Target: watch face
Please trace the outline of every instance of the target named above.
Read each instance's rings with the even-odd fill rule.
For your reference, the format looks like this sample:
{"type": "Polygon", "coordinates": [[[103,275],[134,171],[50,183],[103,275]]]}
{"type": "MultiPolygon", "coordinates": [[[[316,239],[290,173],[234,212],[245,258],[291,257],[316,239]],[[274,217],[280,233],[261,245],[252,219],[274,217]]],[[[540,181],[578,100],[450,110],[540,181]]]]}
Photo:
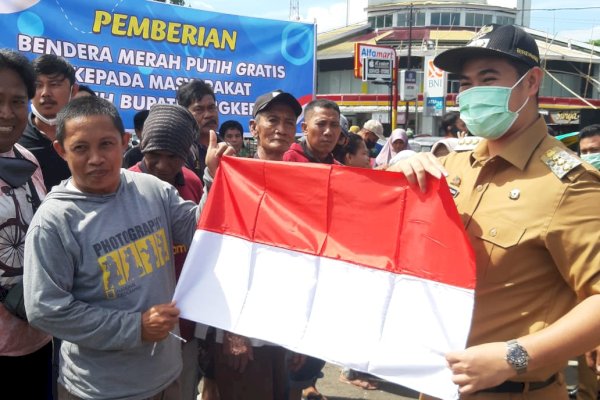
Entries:
{"type": "Polygon", "coordinates": [[[526,368],[528,363],[528,355],[525,349],[520,345],[515,343],[509,346],[507,352],[507,361],[513,366],[517,369],[526,368]]]}

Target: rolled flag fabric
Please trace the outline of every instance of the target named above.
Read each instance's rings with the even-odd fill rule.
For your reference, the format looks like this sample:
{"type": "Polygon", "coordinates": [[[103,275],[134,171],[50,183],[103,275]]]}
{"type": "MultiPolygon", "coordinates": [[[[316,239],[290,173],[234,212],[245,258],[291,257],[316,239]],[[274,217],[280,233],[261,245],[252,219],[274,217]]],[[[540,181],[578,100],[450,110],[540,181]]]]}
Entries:
{"type": "Polygon", "coordinates": [[[183,318],[284,346],[294,351],[371,374],[429,395],[445,399],[457,399],[457,388],[453,383],[444,355],[447,351],[464,349],[471,322],[475,283],[475,265],[474,256],[445,180],[428,179],[428,193],[410,188],[402,174],[333,165],[292,163],[224,157],[211,190],[174,296],[183,318]]]}

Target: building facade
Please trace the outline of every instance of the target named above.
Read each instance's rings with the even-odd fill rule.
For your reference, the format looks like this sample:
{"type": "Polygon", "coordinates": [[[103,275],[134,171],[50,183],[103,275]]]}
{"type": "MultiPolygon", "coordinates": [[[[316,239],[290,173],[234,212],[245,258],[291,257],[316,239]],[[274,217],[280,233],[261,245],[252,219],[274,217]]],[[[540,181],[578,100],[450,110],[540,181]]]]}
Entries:
{"type": "MultiPolygon", "coordinates": [[[[581,112],[600,107],[600,48],[589,44],[565,39],[528,28],[530,0],[520,0],[516,9],[489,5],[486,0],[446,1],[411,1],[369,0],[367,10],[368,21],[327,32],[318,35],[317,59],[317,96],[335,100],[353,124],[360,125],[368,119],[375,118],[383,121],[387,135],[393,128],[390,124],[391,86],[365,82],[354,77],[354,43],[393,47],[399,60],[399,69],[410,69],[418,71],[418,81],[420,92],[417,101],[397,102],[397,126],[410,126],[417,134],[436,135],[435,121],[423,119],[423,64],[426,56],[433,56],[447,49],[462,45],[469,41],[482,26],[491,23],[520,25],[535,38],[539,48],[545,75],[543,85],[540,91],[540,108],[548,123],[557,134],[578,130],[581,112]]],[[[459,87],[457,76],[448,74],[445,111],[457,109],[455,102],[459,87]]]]}

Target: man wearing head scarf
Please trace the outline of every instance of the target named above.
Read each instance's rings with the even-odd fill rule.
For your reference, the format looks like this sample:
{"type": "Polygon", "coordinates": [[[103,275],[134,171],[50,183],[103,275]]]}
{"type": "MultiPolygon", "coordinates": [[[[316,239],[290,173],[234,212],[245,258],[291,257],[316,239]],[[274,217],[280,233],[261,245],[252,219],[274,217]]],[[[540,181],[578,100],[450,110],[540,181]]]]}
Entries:
{"type": "MultiPolygon", "coordinates": [[[[202,182],[193,171],[184,166],[190,154],[190,149],[197,134],[197,124],[192,114],[182,106],[162,104],[152,107],[144,124],[141,148],[143,159],[128,170],[147,173],[173,185],[184,200],[190,200],[198,204],[202,198],[203,190],[202,182]]],[[[200,375],[198,361],[198,339],[194,338],[195,322],[180,318],[180,334],[187,342],[182,344],[183,369],[180,377],[181,393],[181,400],[196,400],[200,375]]],[[[176,275],[179,278],[188,250],[185,244],[173,243],[176,275]]]]}
{"type": "Polygon", "coordinates": [[[398,129],[393,130],[390,136],[381,150],[375,160],[375,165],[376,167],[389,165],[390,161],[395,155],[401,151],[406,150],[410,148],[408,144],[408,137],[405,130],[400,128],[396,128],[398,129]]]}

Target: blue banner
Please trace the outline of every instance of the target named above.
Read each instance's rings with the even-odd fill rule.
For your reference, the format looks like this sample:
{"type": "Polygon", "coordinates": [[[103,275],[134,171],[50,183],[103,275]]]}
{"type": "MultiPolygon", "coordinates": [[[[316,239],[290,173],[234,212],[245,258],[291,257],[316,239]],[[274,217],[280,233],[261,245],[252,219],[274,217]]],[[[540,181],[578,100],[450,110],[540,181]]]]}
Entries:
{"type": "Polygon", "coordinates": [[[280,89],[294,94],[303,105],[311,100],[314,92],[315,56],[315,26],[311,24],[236,16],[142,0],[18,0],[0,3],[0,17],[2,29],[0,47],[19,50],[32,59],[44,54],[51,53],[64,57],[75,67],[77,81],[90,87],[100,96],[110,100],[119,108],[126,127],[132,128],[134,114],[157,103],[175,103],[176,90],[183,83],[191,79],[202,79],[210,83],[215,91],[221,122],[230,119],[238,120],[247,130],[255,99],[265,92],[280,89]]]}

